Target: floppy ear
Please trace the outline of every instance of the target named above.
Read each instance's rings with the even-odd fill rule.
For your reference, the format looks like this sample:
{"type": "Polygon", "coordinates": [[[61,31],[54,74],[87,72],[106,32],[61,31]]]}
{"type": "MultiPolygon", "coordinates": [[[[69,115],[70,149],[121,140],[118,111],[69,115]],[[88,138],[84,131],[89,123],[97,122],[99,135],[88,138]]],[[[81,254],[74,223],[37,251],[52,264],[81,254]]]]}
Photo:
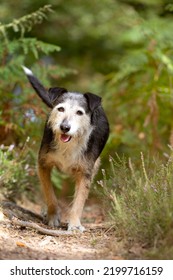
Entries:
{"type": "Polygon", "coordinates": [[[67,92],[68,92],[67,89],[59,87],[54,87],[56,88],[50,88],[48,92],[49,98],[53,106],[54,104],[55,103],[57,98],[59,98],[63,94],[67,92]]]}
{"type": "Polygon", "coordinates": [[[92,93],[87,92],[87,93],[84,94],[84,96],[87,100],[89,107],[89,109],[93,112],[97,107],[101,105],[101,97],[98,96],[92,93]]]}

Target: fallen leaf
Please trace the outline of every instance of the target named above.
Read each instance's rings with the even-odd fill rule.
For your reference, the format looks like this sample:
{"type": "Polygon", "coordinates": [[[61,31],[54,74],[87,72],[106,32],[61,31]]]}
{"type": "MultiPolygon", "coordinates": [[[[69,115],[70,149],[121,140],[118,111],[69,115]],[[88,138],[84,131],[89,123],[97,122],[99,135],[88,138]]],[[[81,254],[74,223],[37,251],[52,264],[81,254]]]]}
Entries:
{"type": "Polygon", "coordinates": [[[17,246],[22,247],[26,247],[26,244],[20,241],[17,241],[16,244],[17,246]]]}

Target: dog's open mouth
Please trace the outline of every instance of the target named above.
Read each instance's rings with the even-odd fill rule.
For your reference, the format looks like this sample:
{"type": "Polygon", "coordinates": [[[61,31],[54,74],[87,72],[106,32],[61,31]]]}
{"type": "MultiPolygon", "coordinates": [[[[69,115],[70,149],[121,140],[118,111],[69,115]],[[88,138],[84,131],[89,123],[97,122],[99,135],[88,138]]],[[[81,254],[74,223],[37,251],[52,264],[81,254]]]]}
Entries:
{"type": "Polygon", "coordinates": [[[60,140],[65,143],[69,142],[70,141],[72,137],[69,135],[65,134],[61,134],[60,136],[60,140]]]}

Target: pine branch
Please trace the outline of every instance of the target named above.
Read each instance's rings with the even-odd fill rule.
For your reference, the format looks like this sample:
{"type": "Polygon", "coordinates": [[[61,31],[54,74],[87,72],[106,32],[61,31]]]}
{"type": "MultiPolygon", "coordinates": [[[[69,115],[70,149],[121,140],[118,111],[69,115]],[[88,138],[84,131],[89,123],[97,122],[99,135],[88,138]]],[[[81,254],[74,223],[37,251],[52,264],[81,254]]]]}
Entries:
{"type": "Polygon", "coordinates": [[[45,5],[38,10],[28,15],[26,15],[18,19],[14,19],[11,23],[7,24],[4,25],[0,24],[0,32],[5,38],[7,41],[7,30],[12,28],[14,31],[15,32],[19,32],[21,33],[21,37],[23,37],[25,33],[31,31],[34,25],[42,23],[43,19],[47,19],[47,13],[52,12],[54,11],[51,9],[51,5],[45,5]]]}
{"type": "Polygon", "coordinates": [[[35,38],[21,38],[20,41],[22,47],[25,55],[27,55],[31,50],[35,57],[36,58],[38,59],[39,53],[39,52],[43,52],[44,54],[48,54],[55,51],[60,51],[60,47],[52,44],[47,43],[40,41],[35,38]]]}

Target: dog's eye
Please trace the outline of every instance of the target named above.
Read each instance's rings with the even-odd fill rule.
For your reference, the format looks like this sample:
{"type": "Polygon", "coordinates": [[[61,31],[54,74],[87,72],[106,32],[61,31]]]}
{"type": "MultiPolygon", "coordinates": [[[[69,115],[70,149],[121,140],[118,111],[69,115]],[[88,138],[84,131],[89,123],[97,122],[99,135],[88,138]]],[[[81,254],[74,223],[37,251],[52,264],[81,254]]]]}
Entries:
{"type": "Polygon", "coordinates": [[[65,111],[63,107],[60,107],[56,109],[60,112],[64,112],[65,111]]]}
{"type": "Polygon", "coordinates": [[[79,110],[75,113],[80,116],[83,115],[83,111],[79,110]]]}

